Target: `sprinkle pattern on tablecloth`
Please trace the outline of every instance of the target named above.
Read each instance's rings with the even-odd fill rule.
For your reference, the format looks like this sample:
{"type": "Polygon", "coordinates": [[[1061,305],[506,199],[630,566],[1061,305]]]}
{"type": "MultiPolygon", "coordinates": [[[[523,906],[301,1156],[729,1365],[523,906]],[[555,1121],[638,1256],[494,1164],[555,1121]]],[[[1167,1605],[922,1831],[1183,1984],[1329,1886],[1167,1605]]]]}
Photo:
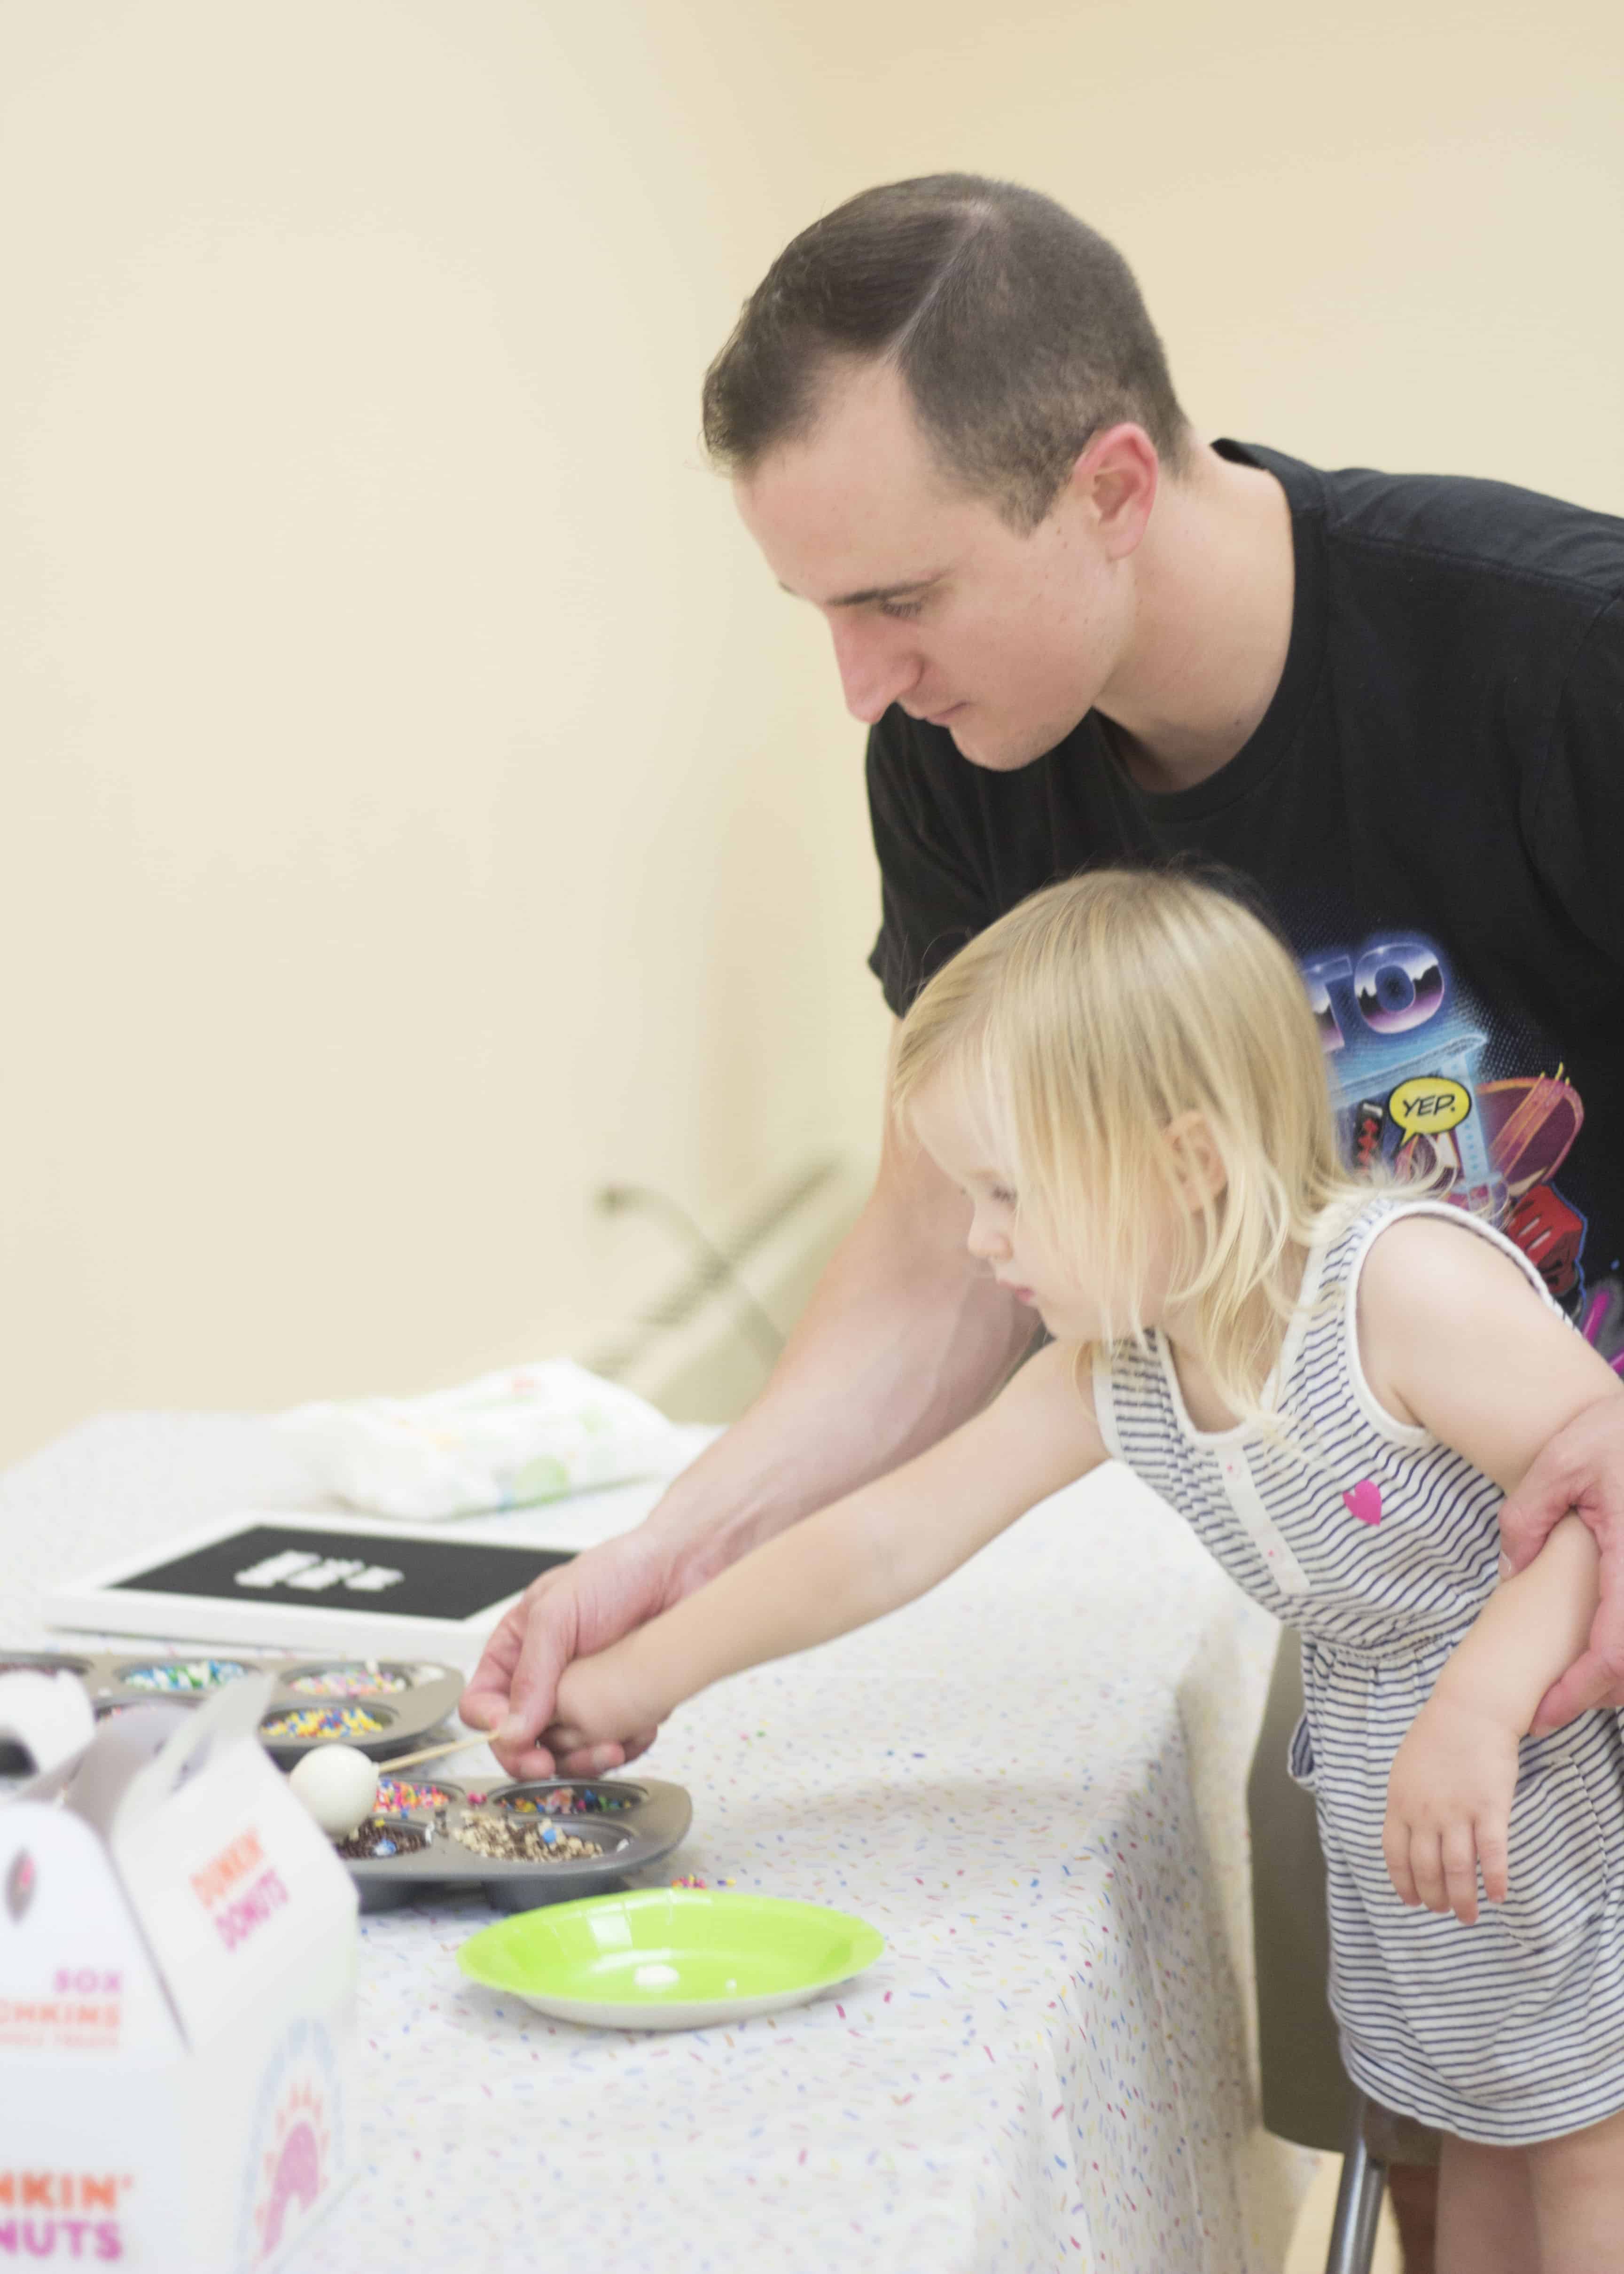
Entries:
{"type": "MultiPolygon", "coordinates": [[[[885,1934],[888,1949],[866,1975],[809,2005],[726,2028],[673,2035],[579,2030],[463,1979],[455,1948],[493,1915],[472,1895],[362,1919],[359,2177],[289,2260],[289,2274],[342,2274],[361,2263],[532,2270],[537,2222],[579,2217],[594,2266],[613,2274],[671,2264],[690,2274],[1273,2274],[1312,2160],[1255,2131],[1246,2041],[1250,1974],[1242,1785],[1274,1634],[1168,1513],[1115,1469],[1056,1496],[923,1602],[821,1652],[746,1674],[680,1709],[640,1766],[690,1789],[694,1831],[645,1880],[667,1885],[675,1872],[857,1912],[885,1934]]],[[[0,1479],[0,1525],[33,1562],[15,1577],[25,1592],[237,1506],[308,1505],[270,1431],[229,1417],[117,1416],[90,1425],[0,1479]]],[[[635,1520],[653,1495],[636,1487],[507,1519],[514,1536],[576,1545],[635,1520]]],[[[458,1773],[475,1786],[500,1778],[487,1755],[458,1773]]]]}

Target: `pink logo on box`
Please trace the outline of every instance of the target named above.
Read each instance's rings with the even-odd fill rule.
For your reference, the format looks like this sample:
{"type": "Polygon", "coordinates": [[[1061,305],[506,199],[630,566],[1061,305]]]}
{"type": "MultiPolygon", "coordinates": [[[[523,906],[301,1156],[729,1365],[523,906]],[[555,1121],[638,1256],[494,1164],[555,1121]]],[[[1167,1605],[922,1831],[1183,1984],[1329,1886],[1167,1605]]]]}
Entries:
{"type": "Polygon", "coordinates": [[[296,2022],[270,2067],[261,2088],[241,2239],[244,2265],[260,2264],[323,2206],[342,2161],[342,2105],[332,2044],[320,2024],[296,2022]]]}
{"type": "Polygon", "coordinates": [[[263,2158],[268,2188],[254,2216],[260,2226],[262,2253],[267,2256],[280,2245],[286,2218],[294,2204],[307,2212],[313,2207],[324,2184],[323,2148],[326,2142],[325,2111],[320,2091],[305,2085],[295,2089],[277,2117],[278,2146],[263,2158]]]}

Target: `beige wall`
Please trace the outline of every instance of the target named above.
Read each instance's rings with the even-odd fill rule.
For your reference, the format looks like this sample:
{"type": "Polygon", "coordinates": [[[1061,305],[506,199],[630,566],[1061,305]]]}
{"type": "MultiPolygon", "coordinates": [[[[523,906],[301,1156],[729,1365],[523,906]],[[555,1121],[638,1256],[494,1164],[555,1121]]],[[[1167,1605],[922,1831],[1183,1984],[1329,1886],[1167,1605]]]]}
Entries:
{"type": "Polygon", "coordinates": [[[950,165],[1012,174],[1060,195],[1116,237],[1139,269],[1197,424],[1336,460],[1492,471],[1624,510],[1620,240],[1624,196],[1624,60],[1613,7],[1147,7],[885,0],[778,14],[733,0],[665,4],[0,0],[0,742],[7,791],[0,886],[4,961],[4,1457],[106,1405],[269,1404],[364,1388],[422,1388],[505,1358],[589,1344],[665,1270],[658,1238],[589,1209],[605,1178],[658,1182],[716,1224],[808,1153],[867,1147],[884,1020],[861,964],[874,908],[855,731],[842,717],[816,628],[772,591],[695,447],[696,379],[741,297],[790,230],[863,182],[950,165]]]}
{"type": "Polygon", "coordinates": [[[908,0],[880,10],[884,51],[879,70],[853,78],[840,115],[838,181],[921,169],[943,161],[1032,181],[1068,202],[1119,243],[1134,265],[1164,336],[1186,407],[1202,431],[1263,440],[1320,460],[1490,474],[1624,510],[1624,16],[1611,0],[1559,0],[1538,10],[1485,0],[1372,0],[1357,9],[1300,0],[1019,7],[1020,32],[1004,38],[965,1],[908,0]]]}

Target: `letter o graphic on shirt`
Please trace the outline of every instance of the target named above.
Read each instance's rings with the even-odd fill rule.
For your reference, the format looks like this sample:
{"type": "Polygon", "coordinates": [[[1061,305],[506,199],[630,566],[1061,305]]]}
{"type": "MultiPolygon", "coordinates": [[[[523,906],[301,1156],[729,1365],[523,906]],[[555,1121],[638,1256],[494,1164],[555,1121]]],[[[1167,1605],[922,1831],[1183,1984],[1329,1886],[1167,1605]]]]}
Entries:
{"type": "Polygon", "coordinates": [[[1366,1026],[1374,1033],[1389,1035],[1410,1030],[1431,1019],[1441,1006],[1446,987],[1438,953],[1426,940],[1402,938],[1373,943],[1360,957],[1354,973],[1354,990],[1359,1013],[1366,1026]]]}

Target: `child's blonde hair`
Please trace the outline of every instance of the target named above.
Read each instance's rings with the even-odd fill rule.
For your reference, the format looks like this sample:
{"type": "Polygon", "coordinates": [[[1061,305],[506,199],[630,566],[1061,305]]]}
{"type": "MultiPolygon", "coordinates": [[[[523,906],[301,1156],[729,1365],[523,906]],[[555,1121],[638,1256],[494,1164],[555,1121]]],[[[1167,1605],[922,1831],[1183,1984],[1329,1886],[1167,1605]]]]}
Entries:
{"type": "Polygon", "coordinates": [[[1309,1245],[1327,1209],[1350,1208],[1369,1195],[1340,1160],[1320,1040],[1297,965],[1274,932],[1229,894],[1179,871],[1099,870],[1036,893],[981,933],[935,975],[906,1013],[891,1060],[891,1110],[906,1126],[921,1088],[945,1073],[959,1081],[1016,1184],[1019,1206],[1101,1304],[1108,1341],[1140,1333],[1137,1300],[1148,1270],[1148,1197],[1179,1194],[1178,1161],[1165,1133],[1184,1115],[1200,1116],[1223,1166],[1222,1189],[1195,1209],[1173,1208],[1179,1239],[1169,1297],[1186,1309],[1215,1389],[1237,1415],[1256,1415],[1296,1296],[1291,1252],[1309,1245]]]}

